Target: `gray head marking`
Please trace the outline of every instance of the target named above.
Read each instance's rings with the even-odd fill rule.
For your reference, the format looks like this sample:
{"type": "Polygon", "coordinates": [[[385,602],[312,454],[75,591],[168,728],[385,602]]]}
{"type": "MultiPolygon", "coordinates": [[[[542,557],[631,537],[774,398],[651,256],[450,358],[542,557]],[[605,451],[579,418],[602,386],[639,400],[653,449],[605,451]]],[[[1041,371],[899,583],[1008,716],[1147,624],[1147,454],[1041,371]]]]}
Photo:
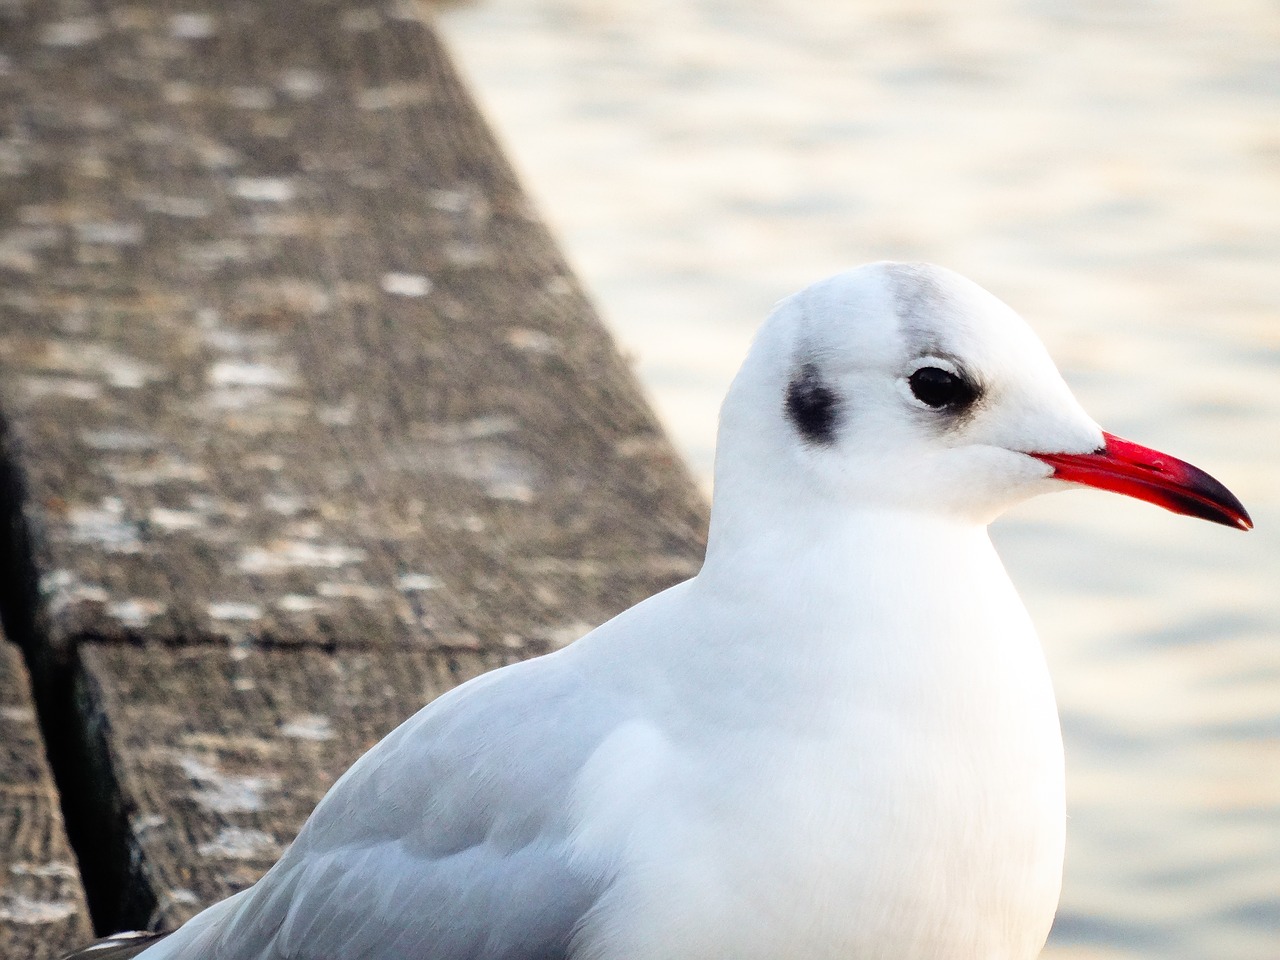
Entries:
{"type": "Polygon", "coordinates": [[[901,327],[909,343],[921,354],[937,355],[946,352],[935,331],[933,319],[946,312],[952,304],[933,266],[925,263],[894,263],[886,266],[885,271],[893,281],[892,295],[901,327]]]}
{"type": "Polygon", "coordinates": [[[893,283],[892,295],[902,332],[912,355],[923,361],[909,383],[913,394],[943,418],[940,422],[950,428],[970,417],[981,405],[987,390],[979,375],[948,345],[946,331],[940,324],[960,306],[948,291],[938,268],[926,263],[890,264],[885,268],[893,283]]]}
{"type": "Polygon", "coordinates": [[[792,377],[788,385],[785,397],[785,409],[787,417],[806,442],[828,446],[833,442],[840,415],[840,400],[832,388],[824,382],[816,364],[812,362],[804,362],[792,377]]]}

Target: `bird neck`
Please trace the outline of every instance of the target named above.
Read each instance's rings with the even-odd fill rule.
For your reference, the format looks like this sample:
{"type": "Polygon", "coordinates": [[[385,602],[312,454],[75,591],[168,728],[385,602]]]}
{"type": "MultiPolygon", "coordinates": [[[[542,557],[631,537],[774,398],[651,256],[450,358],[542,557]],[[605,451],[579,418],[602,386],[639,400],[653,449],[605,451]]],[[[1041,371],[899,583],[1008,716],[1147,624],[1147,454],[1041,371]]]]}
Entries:
{"type": "Polygon", "coordinates": [[[762,524],[750,534],[723,526],[692,589],[728,626],[707,631],[696,652],[682,654],[689,663],[714,665],[690,671],[703,684],[718,683],[752,704],[751,711],[772,716],[770,703],[789,716],[797,711],[811,719],[849,702],[894,716],[910,714],[942,737],[952,726],[981,730],[984,745],[1002,749],[1007,724],[1034,723],[1037,738],[1056,736],[1052,693],[1042,652],[1033,627],[983,527],[925,515],[879,511],[849,511],[816,519],[794,510],[785,524],[762,524]]]}
{"type": "Polygon", "coordinates": [[[861,508],[807,497],[804,488],[789,493],[742,509],[729,498],[717,498],[711,521],[704,574],[709,580],[729,579],[742,584],[758,576],[769,581],[802,577],[816,589],[831,579],[843,590],[859,587],[861,581],[888,577],[917,581],[929,575],[941,583],[965,578],[975,563],[984,570],[996,558],[985,525],[966,518],[939,513],[886,508],[882,504],[861,508]]]}
{"type": "Polygon", "coordinates": [[[835,643],[851,624],[884,624],[884,635],[899,634],[898,643],[942,643],[961,624],[983,633],[1003,622],[1016,623],[1020,634],[1033,635],[1028,620],[983,525],[928,514],[880,509],[834,509],[791,503],[781,515],[744,514],[714,525],[698,589],[733,606],[761,611],[764,617],[777,617],[776,630],[835,643]]]}

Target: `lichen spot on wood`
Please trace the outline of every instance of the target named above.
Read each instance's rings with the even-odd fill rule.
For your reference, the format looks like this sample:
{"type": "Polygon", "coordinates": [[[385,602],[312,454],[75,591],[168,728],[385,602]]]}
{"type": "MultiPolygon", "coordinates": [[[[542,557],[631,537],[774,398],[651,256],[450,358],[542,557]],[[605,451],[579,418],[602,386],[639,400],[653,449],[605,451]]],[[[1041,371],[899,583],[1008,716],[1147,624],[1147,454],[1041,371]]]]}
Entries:
{"type": "Polygon", "coordinates": [[[399,590],[405,592],[417,592],[437,589],[441,585],[438,579],[427,574],[410,572],[402,574],[397,578],[396,585],[399,590]]]}
{"type": "Polygon", "coordinates": [[[425,275],[400,272],[388,272],[382,276],[380,283],[382,290],[389,295],[396,296],[414,298],[426,296],[431,291],[432,285],[430,280],[425,275]]]}
{"type": "Polygon", "coordinates": [[[100,22],[92,16],[70,18],[45,25],[38,39],[46,46],[56,48],[69,48],[80,47],[94,43],[104,35],[104,29],[100,22]]]}
{"type": "Polygon", "coordinates": [[[282,736],[293,739],[317,742],[331,740],[335,735],[331,720],[323,715],[313,714],[307,714],[294,717],[280,727],[279,731],[282,736]]]}
{"type": "Polygon", "coordinates": [[[281,782],[275,777],[247,776],[224,773],[217,765],[189,753],[176,757],[179,766],[194,786],[189,794],[196,803],[207,810],[220,814],[253,812],[261,810],[265,806],[264,794],[278,790],[281,782]]]}
{"type": "Polygon", "coordinates": [[[280,853],[279,843],[271,835],[261,830],[236,827],[224,827],[214,839],[198,846],[196,851],[199,855],[213,859],[232,860],[250,860],[265,857],[277,857],[280,853]]]}
{"type": "Polygon", "coordinates": [[[198,13],[183,13],[171,15],[169,22],[170,35],[174,38],[180,40],[203,40],[212,37],[217,31],[217,23],[214,17],[208,14],[198,13]]]}
{"type": "Polygon", "coordinates": [[[241,177],[235,179],[232,184],[233,193],[239,198],[250,201],[266,203],[284,203],[293,199],[296,192],[294,183],[289,178],[273,177],[241,177]]]}
{"type": "Polygon", "coordinates": [[[50,900],[33,898],[16,892],[6,891],[0,897],[0,923],[6,923],[26,925],[41,925],[50,924],[65,920],[77,912],[78,906],[74,901],[63,899],[50,900]]]}

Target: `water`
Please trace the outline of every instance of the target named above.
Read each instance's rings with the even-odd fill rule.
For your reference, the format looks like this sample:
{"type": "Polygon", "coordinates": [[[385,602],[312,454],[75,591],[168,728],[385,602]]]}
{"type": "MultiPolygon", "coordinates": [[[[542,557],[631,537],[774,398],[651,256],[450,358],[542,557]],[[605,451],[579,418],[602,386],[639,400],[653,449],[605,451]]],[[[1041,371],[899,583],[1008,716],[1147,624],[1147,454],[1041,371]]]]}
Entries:
{"type": "Polygon", "coordinates": [[[951,5],[915,0],[648,0],[487,0],[447,11],[443,29],[505,143],[621,344],[631,355],[663,420],[708,489],[717,404],[769,304],[820,275],[873,258],[931,259],[959,269],[1015,305],[1041,333],[1085,405],[1107,429],[1187,458],[1222,478],[1249,507],[1259,528],[1247,536],[1090,491],[1044,498],[1012,513],[994,533],[1040,628],[1054,672],[1067,736],[1070,834],[1063,907],[1046,956],[1055,960],[1273,960],[1280,957],[1280,351],[1280,14],[1269,1],[979,0],[951,5]]]}

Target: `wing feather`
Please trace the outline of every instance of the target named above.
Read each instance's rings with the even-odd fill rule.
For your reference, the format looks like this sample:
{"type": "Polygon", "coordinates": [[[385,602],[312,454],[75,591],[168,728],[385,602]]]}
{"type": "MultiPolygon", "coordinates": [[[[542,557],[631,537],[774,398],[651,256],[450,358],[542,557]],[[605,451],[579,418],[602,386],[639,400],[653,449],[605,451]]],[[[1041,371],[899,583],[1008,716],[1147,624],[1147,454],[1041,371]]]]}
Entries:
{"type": "Polygon", "coordinates": [[[197,917],[189,926],[203,929],[200,952],[184,952],[184,927],[144,960],[493,960],[565,960],[576,925],[607,886],[607,868],[585,862],[573,848],[573,787],[586,759],[619,721],[619,705],[602,701],[591,685],[580,683],[567,657],[573,648],[477,678],[427,706],[356,763],[322,801],[281,861],[220,918],[197,917]]]}

